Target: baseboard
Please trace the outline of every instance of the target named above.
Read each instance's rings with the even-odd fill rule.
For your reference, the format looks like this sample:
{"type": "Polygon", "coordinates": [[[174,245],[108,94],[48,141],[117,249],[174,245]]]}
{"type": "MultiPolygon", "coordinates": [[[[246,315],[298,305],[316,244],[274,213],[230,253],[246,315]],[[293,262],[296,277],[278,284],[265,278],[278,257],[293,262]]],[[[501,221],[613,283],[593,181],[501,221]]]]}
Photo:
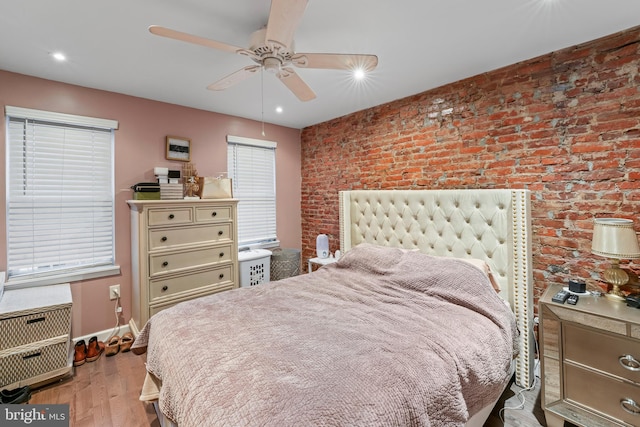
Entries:
{"type": "Polygon", "coordinates": [[[105,342],[111,337],[116,335],[121,337],[125,332],[130,332],[130,328],[128,324],[124,324],[119,326],[115,328],[110,328],[110,329],[97,332],[83,336],[79,336],[72,339],[74,344],[81,340],[85,340],[87,344],[92,337],[97,336],[98,340],[105,342]]]}

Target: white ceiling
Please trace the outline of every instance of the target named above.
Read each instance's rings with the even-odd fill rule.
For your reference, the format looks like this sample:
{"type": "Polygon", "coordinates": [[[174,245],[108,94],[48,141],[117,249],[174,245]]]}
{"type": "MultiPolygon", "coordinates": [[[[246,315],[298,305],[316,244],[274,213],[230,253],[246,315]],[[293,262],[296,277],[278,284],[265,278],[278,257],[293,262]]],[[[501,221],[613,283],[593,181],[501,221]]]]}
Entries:
{"type": "Polygon", "coordinates": [[[53,80],[268,122],[294,128],[301,128],[414,94],[474,75],[617,32],[640,24],[640,0],[310,0],[295,36],[296,52],[376,54],[380,60],[378,66],[365,82],[354,83],[347,71],[308,69],[297,69],[298,73],[317,94],[317,99],[302,103],[274,75],[264,74],[264,102],[259,74],[222,92],[206,90],[209,84],[253,62],[247,57],[151,35],[146,28],[154,24],[247,48],[250,34],[266,24],[269,13],[270,0],[0,0],[0,69],[53,80]],[[66,63],[55,63],[50,56],[53,51],[63,51],[69,59],[66,63]],[[275,113],[275,106],[282,106],[283,114],[275,113]]]}

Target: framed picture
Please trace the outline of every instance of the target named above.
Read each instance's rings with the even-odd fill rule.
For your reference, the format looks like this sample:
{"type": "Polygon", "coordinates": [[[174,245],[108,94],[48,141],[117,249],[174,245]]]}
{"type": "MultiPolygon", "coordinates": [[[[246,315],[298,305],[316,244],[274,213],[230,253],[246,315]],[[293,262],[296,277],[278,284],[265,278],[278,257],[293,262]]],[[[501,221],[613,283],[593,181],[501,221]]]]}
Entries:
{"type": "Polygon", "coordinates": [[[190,139],[185,138],[176,136],[166,136],[166,159],[170,160],[174,160],[188,162],[190,161],[191,153],[191,143],[190,139]]]}

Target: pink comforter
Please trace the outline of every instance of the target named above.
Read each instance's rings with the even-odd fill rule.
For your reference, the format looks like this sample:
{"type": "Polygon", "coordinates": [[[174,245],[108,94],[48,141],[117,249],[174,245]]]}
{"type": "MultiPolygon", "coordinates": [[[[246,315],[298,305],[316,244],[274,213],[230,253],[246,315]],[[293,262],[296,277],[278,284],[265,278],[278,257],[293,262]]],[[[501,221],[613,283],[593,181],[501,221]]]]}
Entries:
{"type": "Polygon", "coordinates": [[[340,261],[312,273],[251,288],[243,288],[186,302],[158,313],[149,320],[134,343],[135,353],[147,352],[147,370],[163,381],[159,401],[162,412],[181,427],[198,426],[459,426],[483,406],[498,398],[509,376],[516,332],[514,315],[493,290],[486,276],[474,267],[458,260],[433,257],[419,253],[363,244],[346,253],[340,261]]]}

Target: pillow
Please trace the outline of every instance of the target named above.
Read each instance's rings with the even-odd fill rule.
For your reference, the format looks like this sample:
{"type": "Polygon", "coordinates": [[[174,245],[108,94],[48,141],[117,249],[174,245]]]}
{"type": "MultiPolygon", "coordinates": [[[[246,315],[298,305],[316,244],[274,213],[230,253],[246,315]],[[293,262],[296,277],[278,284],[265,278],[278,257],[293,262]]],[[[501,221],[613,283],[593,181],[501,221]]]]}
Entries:
{"type": "Polygon", "coordinates": [[[499,293],[501,289],[498,282],[493,273],[488,263],[482,260],[473,258],[454,258],[466,262],[474,266],[482,271],[486,274],[490,281],[494,290],[499,293]]]}

